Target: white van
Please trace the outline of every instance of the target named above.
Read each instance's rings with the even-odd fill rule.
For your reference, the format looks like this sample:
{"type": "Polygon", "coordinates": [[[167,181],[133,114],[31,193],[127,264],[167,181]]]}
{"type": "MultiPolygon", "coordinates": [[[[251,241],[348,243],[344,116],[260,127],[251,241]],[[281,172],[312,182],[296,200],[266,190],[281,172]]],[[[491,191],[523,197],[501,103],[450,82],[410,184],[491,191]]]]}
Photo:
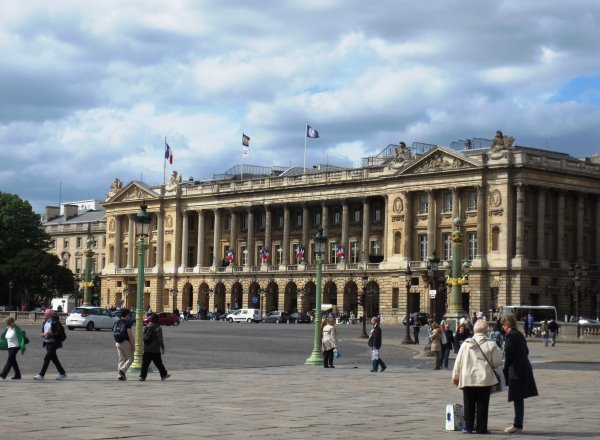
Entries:
{"type": "Polygon", "coordinates": [[[226,318],[228,322],[246,322],[250,323],[254,322],[257,323],[261,321],[261,314],[259,309],[241,309],[236,311],[230,315],[226,318]]]}

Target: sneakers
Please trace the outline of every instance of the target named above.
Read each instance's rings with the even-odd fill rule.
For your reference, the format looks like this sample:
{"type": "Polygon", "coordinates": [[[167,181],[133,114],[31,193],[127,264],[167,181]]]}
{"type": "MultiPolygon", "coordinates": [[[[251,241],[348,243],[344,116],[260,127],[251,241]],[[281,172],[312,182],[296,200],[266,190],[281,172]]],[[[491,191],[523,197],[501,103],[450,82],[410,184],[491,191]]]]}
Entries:
{"type": "Polygon", "coordinates": [[[147,379],[143,377],[139,377],[138,380],[140,381],[144,381],[147,379]]]}
{"type": "Polygon", "coordinates": [[[387,366],[385,365],[381,367],[381,372],[383,373],[387,368],[387,366]]]}
{"type": "Polygon", "coordinates": [[[0,376],[0,380],[1,380],[5,381],[6,379],[6,377],[0,376]]]}
{"type": "Polygon", "coordinates": [[[522,431],[522,428],[517,428],[513,426],[506,428],[503,430],[508,433],[517,433],[522,431]]]}
{"type": "Polygon", "coordinates": [[[44,380],[44,376],[42,376],[39,374],[35,376],[34,377],[33,379],[38,381],[42,381],[44,380]]]}
{"type": "Polygon", "coordinates": [[[56,378],[56,380],[64,380],[68,378],[67,374],[59,374],[56,378]]]}
{"type": "Polygon", "coordinates": [[[15,380],[21,380],[21,379],[20,375],[19,377],[13,377],[10,379],[15,380]]]}
{"type": "Polygon", "coordinates": [[[170,374],[166,374],[166,375],[161,377],[162,382],[163,381],[167,379],[171,376],[170,374]]]}
{"type": "Polygon", "coordinates": [[[121,370],[119,370],[118,373],[118,380],[122,381],[126,381],[127,379],[125,373],[121,370]]]}

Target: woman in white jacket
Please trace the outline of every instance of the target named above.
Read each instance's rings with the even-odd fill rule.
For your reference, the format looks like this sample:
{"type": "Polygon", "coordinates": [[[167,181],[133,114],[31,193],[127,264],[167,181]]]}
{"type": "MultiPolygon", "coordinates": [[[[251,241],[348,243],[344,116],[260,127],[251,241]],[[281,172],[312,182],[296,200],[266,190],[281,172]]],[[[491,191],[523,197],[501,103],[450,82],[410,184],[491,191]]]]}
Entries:
{"type": "Polygon", "coordinates": [[[487,337],[488,323],[483,319],[477,319],[474,328],[474,336],[465,340],[461,346],[454,365],[453,374],[453,383],[463,390],[465,426],[463,432],[472,433],[476,425],[476,433],[487,434],[488,412],[491,387],[499,383],[493,370],[501,365],[502,359],[502,354],[497,345],[487,337]]]}

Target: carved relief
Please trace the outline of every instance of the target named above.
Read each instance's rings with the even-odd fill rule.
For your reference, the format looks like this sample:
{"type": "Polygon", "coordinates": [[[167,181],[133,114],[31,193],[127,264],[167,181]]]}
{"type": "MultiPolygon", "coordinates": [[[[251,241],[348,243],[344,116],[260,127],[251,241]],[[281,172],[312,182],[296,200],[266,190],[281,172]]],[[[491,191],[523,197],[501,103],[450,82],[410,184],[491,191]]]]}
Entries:
{"type": "Polygon", "coordinates": [[[467,164],[465,162],[457,158],[448,156],[439,152],[433,154],[422,164],[414,171],[417,173],[434,172],[436,171],[458,169],[463,167],[467,164]]]}
{"type": "Polygon", "coordinates": [[[393,205],[393,210],[395,213],[399,213],[403,212],[403,202],[401,198],[400,197],[396,197],[394,200],[393,205]]]}
{"type": "Polygon", "coordinates": [[[403,222],[405,217],[404,215],[400,215],[396,216],[392,216],[391,220],[393,221],[391,222],[403,222]]]}
{"type": "Polygon", "coordinates": [[[490,191],[489,200],[489,206],[493,208],[496,208],[500,206],[502,202],[502,197],[500,191],[497,189],[493,189],[495,190],[490,191]]]}
{"type": "Polygon", "coordinates": [[[123,200],[138,200],[143,199],[147,195],[140,188],[136,187],[130,190],[122,199],[123,200]]]}
{"type": "Polygon", "coordinates": [[[108,228],[110,232],[114,232],[115,230],[115,220],[113,219],[112,218],[109,222],[108,228]]]}
{"type": "Polygon", "coordinates": [[[169,229],[172,229],[173,225],[173,220],[171,215],[167,215],[165,223],[165,227],[169,229]]]}

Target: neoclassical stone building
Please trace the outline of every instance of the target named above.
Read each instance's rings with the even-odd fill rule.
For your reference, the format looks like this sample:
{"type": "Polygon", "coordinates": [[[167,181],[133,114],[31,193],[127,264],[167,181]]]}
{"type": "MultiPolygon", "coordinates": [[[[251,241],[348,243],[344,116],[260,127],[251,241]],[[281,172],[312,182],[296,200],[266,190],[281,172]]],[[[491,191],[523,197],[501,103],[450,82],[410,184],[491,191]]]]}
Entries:
{"type": "Polygon", "coordinates": [[[455,216],[464,219],[462,257],[470,262],[469,284],[463,287],[463,306],[468,312],[487,311],[508,304],[555,304],[561,316],[575,313],[575,291],[568,274],[569,265],[578,262],[590,268],[580,287],[580,305],[583,315],[595,315],[598,307],[598,265],[600,258],[600,166],[589,159],[582,160],[560,153],[514,145],[513,139],[498,132],[494,140],[472,139],[447,147],[422,144],[388,146],[377,156],[365,159],[361,168],[351,169],[316,167],[310,170],[254,167],[232,172],[210,181],[185,181],[175,171],[167,185],[151,186],[135,180],[124,186],[116,178],[105,202],[107,229],[107,262],[103,271],[102,304],[136,307],[137,257],[134,218],[143,200],[152,218],[148,252],[145,259],[144,309],[165,310],[190,308],[202,312],[248,307],[292,312],[311,310],[315,307],[315,261],[312,241],[320,226],[329,240],[323,268],[323,303],[334,305],[339,312],[363,313],[357,295],[367,292],[364,312],[368,315],[380,313],[387,322],[402,321],[408,303],[409,310],[433,312],[439,318],[445,313],[448,301],[443,270],[428,274],[428,260],[435,251],[442,262],[451,259],[451,236],[455,216]],[[403,275],[408,264],[413,272],[408,289],[403,275]],[[431,301],[430,289],[438,293],[431,301]]]}

